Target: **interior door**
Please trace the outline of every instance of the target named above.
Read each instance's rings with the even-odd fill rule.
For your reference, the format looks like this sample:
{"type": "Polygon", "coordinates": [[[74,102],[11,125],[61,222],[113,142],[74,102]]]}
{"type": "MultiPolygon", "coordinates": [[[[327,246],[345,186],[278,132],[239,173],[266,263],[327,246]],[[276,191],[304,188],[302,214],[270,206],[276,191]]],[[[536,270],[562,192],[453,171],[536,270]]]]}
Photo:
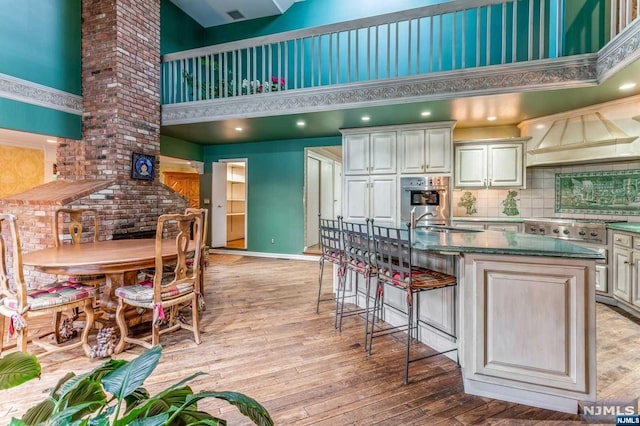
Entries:
{"type": "Polygon", "coordinates": [[[227,163],[214,162],[212,165],[212,198],[211,225],[212,247],[225,247],[227,242],[227,163]]]}
{"type": "Polygon", "coordinates": [[[319,228],[318,215],[320,212],[320,161],[314,158],[307,156],[307,204],[306,213],[307,217],[306,238],[306,246],[309,247],[319,243],[319,228]]]}
{"type": "Polygon", "coordinates": [[[334,165],[334,173],[333,177],[334,189],[334,208],[333,217],[335,218],[341,215],[342,211],[342,163],[335,162],[334,165]]]}
{"type": "Polygon", "coordinates": [[[323,218],[331,219],[335,219],[334,212],[334,186],[333,181],[334,175],[333,162],[322,161],[320,168],[320,213],[323,218]]]}

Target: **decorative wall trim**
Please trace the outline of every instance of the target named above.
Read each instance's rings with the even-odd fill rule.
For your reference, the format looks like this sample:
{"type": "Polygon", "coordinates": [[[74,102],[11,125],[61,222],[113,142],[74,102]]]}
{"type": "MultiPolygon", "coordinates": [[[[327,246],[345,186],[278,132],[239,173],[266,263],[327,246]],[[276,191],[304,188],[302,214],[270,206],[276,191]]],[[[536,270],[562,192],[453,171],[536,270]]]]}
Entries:
{"type": "Polygon", "coordinates": [[[286,114],[312,112],[396,103],[446,99],[459,97],[547,89],[555,89],[595,84],[597,55],[590,54],[556,59],[551,59],[437,73],[413,77],[349,84],[338,86],[260,94],[232,98],[162,105],[162,125],[172,125],[224,120],[234,118],[248,118],[286,114]]]}
{"type": "Polygon", "coordinates": [[[556,201],[555,210],[562,213],[590,213],[604,215],[640,215],[640,170],[622,170],[618,171],[603,171],[572,173],[556,173],[555,182],[556,201]]]}
{"type": "Polygon", "coordinates": [[[633,23],[602,48],[598,53],[597,73],[599,82],[601,83],[616,73],[616,72],[640,58],[640,19],[636,19],[633,23]]]}
{"type": "Polygon", "coordinates": [[[0,97],[40,106],[73,114],[81,115],[83,110],[83,103],[82,96],[76,95],[15,77],[0,73],[0,97]]]}

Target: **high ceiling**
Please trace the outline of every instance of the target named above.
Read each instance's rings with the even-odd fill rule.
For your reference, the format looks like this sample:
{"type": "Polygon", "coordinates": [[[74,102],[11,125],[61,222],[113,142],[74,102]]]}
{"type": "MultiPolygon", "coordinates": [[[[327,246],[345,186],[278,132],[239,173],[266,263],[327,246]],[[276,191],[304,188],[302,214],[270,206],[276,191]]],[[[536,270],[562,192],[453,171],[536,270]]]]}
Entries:
{"type": "Polygon", "coordinates": [[[171,0],[171,2],[181,9],[193,19],[205,28],[225,24],[281,14],[285,12],[294,2],[304,0],[171,0]]]}

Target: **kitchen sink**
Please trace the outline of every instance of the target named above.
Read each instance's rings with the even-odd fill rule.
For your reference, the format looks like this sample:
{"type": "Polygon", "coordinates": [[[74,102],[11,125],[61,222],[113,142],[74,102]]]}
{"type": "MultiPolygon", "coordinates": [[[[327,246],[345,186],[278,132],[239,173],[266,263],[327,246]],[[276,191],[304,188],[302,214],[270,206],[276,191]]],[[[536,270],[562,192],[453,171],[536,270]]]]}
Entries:
{"type": "Polygon", "coordinates": [[[441,226],[419,226],[418,229],[423,229],[427,231],[433,232],[450,233],[471,233],[482,232],[481,230],[465,228],[461,228],[441,226]]]}

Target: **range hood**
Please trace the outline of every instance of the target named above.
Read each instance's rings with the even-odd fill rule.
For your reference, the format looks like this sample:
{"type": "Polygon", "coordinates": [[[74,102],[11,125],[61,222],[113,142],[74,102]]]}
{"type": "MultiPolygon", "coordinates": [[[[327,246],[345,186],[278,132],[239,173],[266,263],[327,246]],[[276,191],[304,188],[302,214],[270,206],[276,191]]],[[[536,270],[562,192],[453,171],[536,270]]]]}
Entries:
{"type": "Polygon", "coordinates": [[[632,97],[623,102],[613,102],[570,113],[565,113],[524,122],[520,126],[523,136],[530,136],[527,153],[527,167],[619,161],[626,161],[640,158],[640,124],[636,119],[638,108],[637,97],[632,97]]]}
{"type": "Polygon", "coordinates": [[[633,142],[638,136],[630,136],[612,122],[604,117],[601,113],[596,112],[591,114],[554,121],[551,126],[535,148],[528,151],[529,154],[539,154],[551,152],[580,149],[618,144],[627,144],[633,142]]]}

